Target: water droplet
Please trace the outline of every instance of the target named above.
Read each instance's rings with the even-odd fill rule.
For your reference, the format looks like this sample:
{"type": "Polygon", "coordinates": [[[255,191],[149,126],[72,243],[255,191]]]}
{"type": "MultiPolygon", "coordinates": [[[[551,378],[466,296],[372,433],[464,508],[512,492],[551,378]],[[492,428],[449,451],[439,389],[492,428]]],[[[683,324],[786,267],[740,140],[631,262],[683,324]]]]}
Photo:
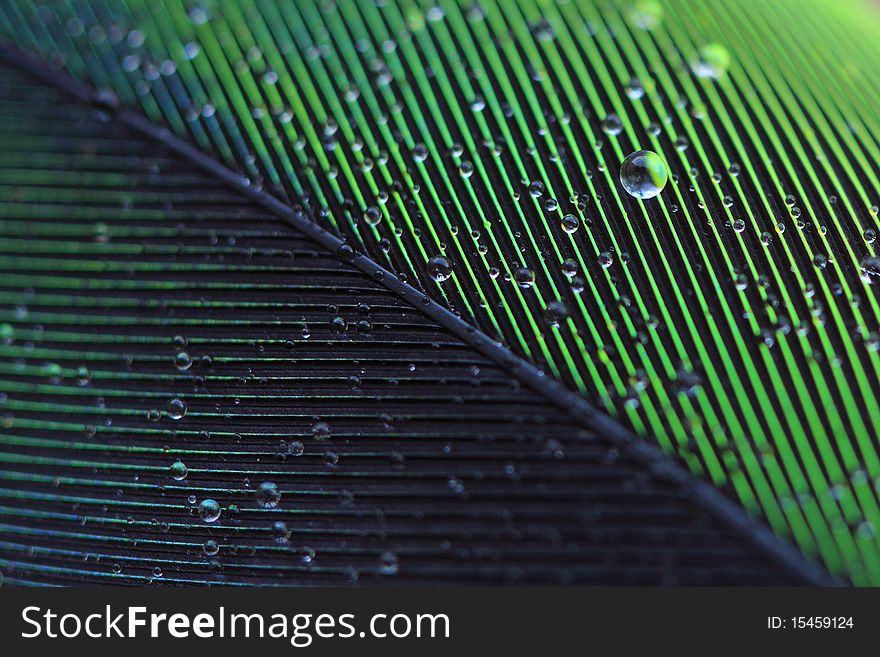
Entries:
{"type": "Polygon", "coordinates": [[[182,351],[175,356],[174,361],[175,366],[178,370],[182,371],[186,371],[191,367],[192,363],[192,359],[188,353],[184,351],[182,351]]]}
{"type": "Polygon", "coordinates": [[[198,505],[198,515],[205,523],[213,523],[221,516],[221,507],[214,499],[205,499],[198,505]]]}
{"type": "Polygon", "coordinates": [[[412,152],[413,158],[416,162],[423,162],[427,159],[428,155],[428,151],[425,145],[421,143],[417,143],[414,147],[412,152]]]}
{"type": "Polygon", "coordinates": [[[15,329],[12,324],[6,323],[2,323],[0,326],[0,343],[7,345],[13,341],[15,333],[15,329]]]}
{"type": "Polygon", "coordinates": [[[312,426],[312,435],[318,440],[326,440],[330,438],[332,434],[332,430],[330,426],[326,421],[318,420],[312,426]]]}
{"type": "Polygon", "coordinates": [[[372,226],[376,226],[381,222],[382,218],[382,213],[377,206],[369,206],[365,211],[363,215],[365,221],[368,225],[372,226]]]}
{"type": "Polygon", "coordinates": [[[169,468],[169,473],[171,477],[175,480],[180,481],[186,478],[188,473],[188,469],[186,465],[181,461],[177,459],[169,468]]]}
{"type": "Polygon", "coordinates": [[[50,383],[57,384],[62,381],[64,371],[61,365],[57,363],[46,363],[44,366],[44,372],[50,383]]]}
{"type": "Polygon", "coordinates": [[[219,546],[217,542],[212,539],[208,539],[203,545],[203,551],[205,555],[210,556],[214,556],[218,554],[219,550],[219,546]]]}
{"type": "Polygon", "coordinates": [[[92,375],[90,371],[87,367],[83,366],[79,366],[77,369],[77,384],[83,387],[90,385],[92,379],[92,375]]]}
{"type": "Polygon", "coordinates": [[[189,42],[184,45],[183,52],[184,58],[190,61],[194,59],[199,55],[200,51],[200,47],[197,43],[193,42],[189,42]]]}
{"type": "Polygon", "coordinates": [[[644,95],[645,91],[640,81],[636,79],[631,79],[629,83],[626,84],[624,90],[627,97],[633,100],[641,99],[644,95]]]}
{"type": "Polygon", "coordinates": [[[382,575],[393,575],[397,573],[399,569],[399,564],[396,556],[393,552],[388,551],[381,553],[379,560],[379,570],[382,575]]]}
{"type": "Polygon", "coordinates": [[[724,75],[729,67],[731,59],[729,52],[725,47],[717,43],[712,43],[704,46],[700,49],[699,56],[699,60],[692,64],[692,69],[695,75],[702,78],[710,78],[717,79],[724,75]]]}
{"type": "Polygon", "coordinates": [[[427,273],[433,280],[439,283],[448,280],[452,273],[452,264],[446,257],[437,255],[431,258],[427,264],[427,273]]]}
{"type": "Polygon", "coordinates": [[[614,136],[619,135],[623,129],[623,124],[619,117],[615,114],[609,114],[602,122],[601,127],[603,132],[609,135],[614,136]]]}
{"type": "Polygon", "coordinates": [[[256,493],[257,502],[261,508],[268,509],[275,508],[278,504],[281,498],[281,493],[273,482],[267,482],[269,481],[261,483],[256,493]]]}
{"type": "Polygon", "coordinates": [[[191,9],[188,13],[188,17],[193,24],[200,25],[207,23],[211,17],[210,10],[197,6],[191,9]]]}
{"type": "Polygon", "coordinates": [[[524,267],[516,270],[514,277],[515,282],[520,288],[527,289],[533,287],[535,280],[535,273],[529,269],[524,267]]]}
{"type": "Polygon", "coordinates": [[[599,263],[603,268],[609,268],[613,263],[613,256],[608,252],[601,252],[598,257],[599,263]]]}
{"type": "Polygon", "coordinates": [[[566,277],[571,278],[577,274],[578,270],[578,262],[572,258],[568,258],[563,261],[562,266],[562,272],[566,277]]]}
{"type": "Polygon", "coordinates": [[[185,402],[178,398],[174,398],[168,402],[167,409],[168,417],[174,420],[180,420],[187,414],[187,406],[185,402]]]}
{"type": "Polygon", "coordinates": [[[628,17],[631,24],[640,29],[647,30],[651,30],[657,27],[661,23],[663,16],[663,7],[655,0],[637,0],[633,4],[628,13],[628,17]]]}
{"type": "Polygon", "coordinates": [[[631,154],[624,159],[620,169],[620,181],[627,193],[636,198],[643,199],[650,199],[660,194],[668,180],[668,172],[665,164],[660,156],[652,151],[642,150],[631,154]]]}
{"type": "Polygon", "coordinates": [[[289,539],[291,532],[286,523],[282,521],[275,521],[272,526],[272,534],[276,541],[284,543],[289,539]]]}
{"type": "Polygon", "coordinates": [[[548,322],[552,326],[557,326],[567,318],[569,314],[568,310],[563,302],[557,300],[549,303],[545,311],[545,316],[548,322]]]}
{"type": "Polygon", "coordinates": [[[864,280],[869,283],[877,281],[880,281],[880,256],[870,256],[861,260],[860,265],[864,280]]]}
{"type": "Polygon", "coordinates": [[[114,112],[120,109],[121,105],[121,102],[118,96],[113,90],[104,88],[96,91],[93,97],[93,101],[96,106],[102,110],[109,112],[114,112]]]}
{"type": "Polygon", "coordinates": [[[571,214],[567,214],[562,217],[561,226],[564,232],[568,234],[574,234],[578,229],[580,224],[579,219],[575,216],[571,214]]]}

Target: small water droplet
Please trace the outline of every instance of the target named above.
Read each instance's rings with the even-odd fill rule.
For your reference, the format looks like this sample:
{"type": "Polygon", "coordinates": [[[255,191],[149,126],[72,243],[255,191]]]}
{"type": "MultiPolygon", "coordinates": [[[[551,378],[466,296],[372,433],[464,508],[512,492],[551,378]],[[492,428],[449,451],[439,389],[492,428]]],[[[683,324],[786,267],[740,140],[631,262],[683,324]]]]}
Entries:
{"type": "Polygon", "coordinates": [[[692,64],[692,69],[695,75],[702,78],[708,78],[717,79],[723,76],[729,68],[731,60],[730,54],[725,47],[717,43],[712,43],[704,46],[700,49],[698,60],[692,64]]]}
{"type": "Polygon", "coordinates": [[[332,434],[332,430],[330,426],[326,421],[318,420],[312,426],[312,435],[318,440],[326,440],[330,438],[332,434]]]}
{"type": "Polygon", "coordinates": [[[395,575],[399,569],[399,565],[397,557],[393,552],[388,551],[381,553],[379,560],[379,570],[382,575],[395,575]]]}
{"type": "Polygon", "coordinates": [[[93,98],[93,103],[102,110],[109,112],[114,112],[120,109],[121,105],[121,102],[118,96],[113,90],[105,88],[95,91],[93,98]]]}
{"type": "Polygon", "coordinates": [[[558,300],[549,302],[545,311],[545,316],[548,322],[552,326],[557,326],[567,318],[569,314],[568,310],[563,302],[558,300]]]}
{"type": "Polygon", "coordinates": [[[623,129],[623,125],[621,119],[615,114],[610,114],[603,120],[601,125],[602,131],[609,135],[614,136],[619,135],[623,129]]]}
{"type": "Polygon", "coordinates": [[[624,90],[627,97],[633,100],[641,99],[644,95],[645,91],[643,86],[638,79],[631,79],[629,83],[626,84],[624,90]]]}
{"type": "Polygon", "coordinates": [[[663,8],[657,0],[636,0],[629,10],[627,15],[631,24],[636,27],[643,30],[651,30],[655,28],[662,22],[663,14],[663,8]]]}
{"type": "Polygon", "coordinates": [[[289,539],[291,532],[286,523],[282,521],[275,521],[272,526],[272,534],[276,541],[284,543],[289,539]]]}
{"type": "Polygon", "coordinates": [[[413,158],[416,162],[423,162],[427,159],[428,155],[428,151],[425,145],[421,143],[415,145],[412,152],[413,158]]]}

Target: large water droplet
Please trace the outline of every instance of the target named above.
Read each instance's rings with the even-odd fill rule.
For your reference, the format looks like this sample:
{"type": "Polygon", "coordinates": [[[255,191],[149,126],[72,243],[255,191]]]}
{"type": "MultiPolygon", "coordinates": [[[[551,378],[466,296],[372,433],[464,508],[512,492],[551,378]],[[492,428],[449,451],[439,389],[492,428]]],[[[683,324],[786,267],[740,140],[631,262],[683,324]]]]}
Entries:
{"type": "Polygon", "coordinates": [[[209,523],[215,522],[220,517],[221,511],[220,505],[214,499],[205,499],[198,505],[198,515],[204,522],[209,523]]]}
{"type": "Polygon", "coordinates": [[[620,181],[627,193],[636,198],[643,199],[650,199],[660,194],[668,180],[668,172],[665,164],[661,157],[653,151],[643,150],[631,154],[624,159],[620,169],[620,181]]]}
{"type": "Polygon", "coordinates": [[[525,289],[531,288],[535,282],[535,273],[529,269],[524,267],[517,270],[514,274],[514,279],[518,286],[525,289]]]}
{"type": "Polygon", "coordinates": [[[579,226],[579,219],[575,216],[571,214],[567,214],[562,217],[561,224],[562,229],[567,233],[571,234],[577,231],[579,226]]]}
{"type": "Polygon", "coordinates": [[[365,211],[363,215],[365,221],[368,225],[372,226],[376,226],[381,222],[382,218],[382,214],[378,207],[374,206],[369,206],[365,211]]]}
{"type": "Polygon", "coordinates": [[[175,480],[179,481],[185,479],[188,473],[188,469],[186,465],[181,461],[177,459],[169,468],[169,473],[171,477],[175,480]]]}
{"type": "Polygon", "coordinates": [[[168,416],[174,420],[180,420],[187,414],[187,406],[185,402],[178,398],[174,398],[168,402],[167,408],[168,416]]]}
{"type": "Polygon", "coordinates": [[[427,272],[432,279],[437,282],[442,282],[447,280],[452,275],[452,264],[446,257],[437,255],[431,258],[427,264],[427,272]]]}
{"type": "Polygon", "coordinates": [[[178,370],[183,371],[188,370],[191,366],[193,361],[190,355],[187,352],[183,351],[176,355],[174,360],[175,366],[178,370]]]}
{"type": "Polygon", "coordinates": [[[266,482],[260,483],[260,485],[257,491],[257,501],[260,506],[265,509],[275,508],[278,504],[281,498],[281,494],[276,485],[272,482],[266,482]]]}

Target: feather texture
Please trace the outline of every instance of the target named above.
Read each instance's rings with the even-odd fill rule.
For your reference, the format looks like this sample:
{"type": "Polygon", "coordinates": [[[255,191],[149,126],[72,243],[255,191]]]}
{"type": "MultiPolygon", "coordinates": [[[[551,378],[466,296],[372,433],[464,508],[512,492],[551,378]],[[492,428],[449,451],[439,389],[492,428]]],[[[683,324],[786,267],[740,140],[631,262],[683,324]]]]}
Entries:
{"type": "Polygon", "coordinates": [[[0,9],[6,39],[118,97],[313,219],[572,389],[577,390],[723,490],[833,572],[861,584],[880,584],[878,460],[880,366],[875,243],[878,221],[876,59],[876,6],[859,3],[736,0],[732,2],[447,2],[201,2],[15,2],[0,9]],[[661,153],[671,180],[657,199],[641,202],[623,192],[617,170],[626,155],[643,147],[661,153]]]}

